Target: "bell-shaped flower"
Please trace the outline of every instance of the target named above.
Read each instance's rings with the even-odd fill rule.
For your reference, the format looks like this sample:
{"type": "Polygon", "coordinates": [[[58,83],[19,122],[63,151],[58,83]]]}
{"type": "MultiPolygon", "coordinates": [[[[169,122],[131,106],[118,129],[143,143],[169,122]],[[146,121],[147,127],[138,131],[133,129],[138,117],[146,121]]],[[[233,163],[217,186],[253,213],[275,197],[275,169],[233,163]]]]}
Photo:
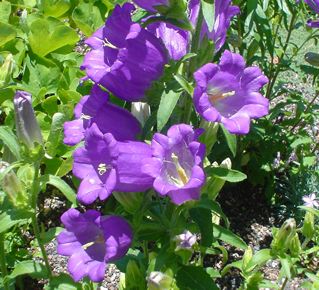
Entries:
{"type": "MultiPolygon", "coordinates": [[[[212,31],[210,31],[208,26],[204,19],[202,27],[201,34],[202,39],[205,36],[214,41],[215,45],[215,52],[219,51],[226,41],[227,31],[229,29],[231,20],[234,16],[240,13],[239,7],[235,6],[231,6],[231,0],[215,0],[215,11],[211,11],[212,15],[214,12],[214,25],[212,31]]],[[[200,0],[190,0],[189,4],[190,16],[190,20],[194,26],[196,26],[200,9],[200,0]]]]}
{"type": "Polygon", "coordinates": [[[103,134],[99,129],[95,123],[85,132],[85,146],[80,148],[76,149],[73,155],[74,160],[73,167],[73,174],[82,180],[77,195],[78,200],[84,204],[91,204],[98,198],[103,201],[110,196],[113,191],[134,192],[145,191],[151,187],[153,179],[142,172],[141,168],[143,159],[151,156],[151,147],[145,143],[129,141],[125,142],[118,142],[111,133],[103,134]]]}
{"type": "Polygon", "coordinates": [[[32,104],[31,94],[24,91],[17,91],[14,97],[13,104],[14,102],[14,108],[16,128],[18,138],[29,148],[32,149],[34,148],[36,144],[42,144],[43,142],[41,131],[38,123],[36,119],[32,104]]]}
{"type": "Polygon", "coordinates": [[[86,54],[81,68],[85,70],[89,78],[95,82],[102,85],[116,96],[127,101],[136,101],[140,100],[144,97],[145,93],[151,86],[152,82],[158,79],[163,73],[164,66],[167,62],[167,52],[163,43],[152,33],[143,28],[138,23],[134,23],[131,19],[131,14],[135,9],[132,4],[126,3],[121,8],[118,4],[106,21],[105,25],[96,31],[91,37],[86,40],[86,44],[90,46],[91,50],[86,54]]]}
{"type": "Polygon", "coordinates": [[[134,140],[141,131],[141,127],[137,119],[128,111],[109,102],[109,95],[96,85],[94,85],[91,91],[90,95],[84,96],[76,106],[74,112],[76,120],[65,122],[64,127],[64,143],[71,146],[75,145],[83,140],[85,132],[94,122],[103,134],[112,133],[115,139],[120,141],[129,140],[134,140]]]}
{"type": "Polygon", "coordinates": [[[57,250],[58,254],[70,257],[68,261],[68,270],[75,281],[78,281],[87,276],[94,282],[101,282],[104,278],[106,270],[106,264],[119,259],[125,255],[129,248],[132,242],[132,238],[133,234],[130,226],[126,220],[117,216],[101,216],[100,212],[93,210],[89,210],[83,214],[75,209],[70,209],[62,215],[61,220],[66,229],[60,233],[57,238],[58,245],[57,250]]]}
{"type": "Polygon", "coordinates": [[[196,110],[206,121],[222,123],[230,133],[239,134],[247,134],[250,129],[250,123],[251,119],[259,118],[268,114],[269,108],[269,101],[259,93],[260,89],[268,82],[267,78],[258,67],[246,67],[245,61],[242,56],[226,50],[223,54],[218,65],[210,63],[203,66],[194,73],[196,84],[193,98],[196,110]]]}
{"type": "Polygon", "coordinates": [[[189,200],[195,200],[199,198],[200,194],[200,190],[205,181],[205,175],[202,166],[202,162],[205,155],[205,146],[197,141],[202,130],[194,130],[191,126],[184,124],[179,124],[171,127],[168,131],[166,136],[157,132],[153,138],[151,146],[153,156],[143,160],[144,165],[142,168],[143,171],[151,176],[155,179],[153,185],[154,189],[162,196],[168,195],[175,204],[179,205],[189,200]]]}
{"type": "Polygon", "coordinates": [[[133,0],[134,4],[135,3],[142,8],[148,11],[153,13],[157,11],[156,8],[158,6],[168,6],[169,4],[169,0],[133,0]]]}

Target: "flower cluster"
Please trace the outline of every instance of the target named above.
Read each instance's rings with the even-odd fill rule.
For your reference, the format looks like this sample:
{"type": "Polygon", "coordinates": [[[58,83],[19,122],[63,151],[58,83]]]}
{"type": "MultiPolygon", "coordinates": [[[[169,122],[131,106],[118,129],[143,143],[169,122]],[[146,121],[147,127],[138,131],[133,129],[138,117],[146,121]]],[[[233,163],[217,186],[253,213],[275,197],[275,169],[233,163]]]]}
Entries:
{"type": "MultiPolygon", "coordinates": [[[[132,4],[127,3],[122,6],[117,5],[105,24],[85,41],[91,49],[85,56],[81,67],[93,84],[90,94],[82,98],[74,110],[75,120],[64,123],[64,143],[71,146],[77,145],[73,155],[73,174],[81,181],[77,195],[78,201],[87,206],[98,200],[105,201],[114,193],[133,193],[151,191],[161,197],[167,196],[176,206],[192,200],[198,200],[206,179],[203,167],[206,146],[198,141],[204,130],[195,128],[188,124],[175,124],[168,129],[166,134],[156,133],[150,142],[140,140],[142,118],[136,118],[127,110],[112,103],[109,93],[125,101],[136,102],[144,99],[146,93],[161,76],[168,61],[178,61],[189,52],[192,37],[191,33],[172,24],[161,21],[147,23],[149,15],[139,23],[133,21],[131,15],[135,8],[132,4]]],[[[246,67],[244,60],[241,56],[226,50],[223,54],[219,64],[207,64],[197,70],[194,75],[196,85],[193,97],[195,108],[202,118],[210,122],[221,122],[231,133],[244,134],[248,133],[251,119],[262,117],[268,113],[268,101],[258,92],[267,83],[267,79],[257,67],[246,67]]],[[[72,209],[63,214],[62,221],[66,229],[58,236],[58,253],[69,257],[68,269],[76,282],[87,275],[94,282],[103,280],[106,264],[122,257],[131,245],[133,237],[133,232],[128,222],[117,216],[104,216],[98,211],[90,210],[83,213],[72,209]]],[[[202,23],[201,38],[207,37],[215,42],[215,50],[219,51],[225,43],[226,36],[232,17],[239,13],[239,8],[231,5],[231,1],[215,0],[215,24],[211,32],[206,22],[202,23]]],[[[135,3],[152,14],[157,13],[161,7],[169,5],[170,1],[135,1],[135,3]]],[[[200,0],[190,0],[189,5],[189,21],[196,27],[200,11],[200,0]]],[[[196,236],[187,231],[179,236],[181,247],[190,248],[196,243],[196,236]]]]}

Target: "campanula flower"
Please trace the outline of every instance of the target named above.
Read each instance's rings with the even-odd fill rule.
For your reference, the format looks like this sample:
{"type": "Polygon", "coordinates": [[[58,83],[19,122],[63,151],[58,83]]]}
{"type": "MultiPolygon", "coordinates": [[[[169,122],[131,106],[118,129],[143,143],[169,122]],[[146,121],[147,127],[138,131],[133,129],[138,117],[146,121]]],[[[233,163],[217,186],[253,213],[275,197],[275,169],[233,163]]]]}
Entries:
{"type": "MultiPolygon", "coordinates": [[[[305,0],[305,2],[315,13],[319,14],[319,0],[305,0]]],[[[315,28],[319,28],[319,20],[308,20],[307,25],[310,27],[315,28]]]]}
{"type": "Polygon", "coordinates": [[[215,64],[209,63],[197,70],[194,74],[196,85],[193,98],[196,110],[206,121],[222,123],[230,133],[239,134],[247,134],[250,129],[250,120],[262,117],[268,114],[269,108],[269,101],[259,93],[260,89],[268,82],[267,78],[258,67],[245,67],[245,61],[241,55],[226,50],[222,56],[219,64],[215,64]]]}
{"type": "MultiPolygon", "coordinates": [[[[231,20],[234,16],[240,13],[239,7],[235,6],[231,6],[231,0],[215,0],[215,12],[211,10],[211,13],[215,13],[215,20],[214,25],[212,31],[209,31],[209,28],[205,20],[202,26],[201,35],[202,39],[205,36],[214,41],[215,45],[215,52],[219,51],[224,44],[226,40],[227,30],[229,29],[231,20]]],[[[190,20],[195,27],[196,25],[200,9],[200,0],[190,0],[189,4],[190,16],[190,20]]]]}
{"type": "Polygon", "coordinates": [[[139,133],[141,133],[141,127],[137,119],[128,111],[110,103],[108,93],[105,92],[96,85],[94,85],[89,96],[84,96],[76,106],[74,112],[76,120],[64,123],[64,143],[71,146],[75,145],[83,140],[86,129],[90,127],[94,122],[103,133],[112,133],[115,139],[120,141],[129,140],[134,140],[139,133]]]}
{"type": "Polygon", "coordinates": [[[304,206],[310,207],[313,208],[319,208],[319,200],[317,198],[315,193],[313,193],[309,195],[305,195],[302,199],[304,202],[304,206]]]}
{"type": "Polygon", "coordinates": [[[196,235],[187,230],[186,230],[181,234],[176,236],[175,241],[176,239],[177,245],[177,250],[182,249],[191,250],[196,243],[197,242],[197,238],[196,235]]]}
{"type": "Polygon", "coordinates": [[[105,200],[111,195],[113,191],[136,192],[148,190],[152,185],[152,178],[141,172],[142,160],[151,156],[151,147],[145,143],[129,141],[127,142],[118,142],[111,133],[102,134],[95,122],[90,128],[86,130],[85,137],[85,146],[76,149],[73,155],[74,160],[73,167],[73,174],[82,180],[78,192],[77,197],[79,201],[85,204],[91,204],[98,198],[101,200],[105,200]]]}
{"type": "Polygon", "coordinates": [[[129,101],[136,101],[140,100],[144,97],[145,93],[151,86],[152,82],[158,79],[162,74],[164,66],[167,62],[167,52],[163,43],[152,33],[141,27],[139,23],[134,23],[131,19],[131,13],[135,9],[132,4],[126,3],[121,7],[117,5],[103,27],[97,30],[91,37],[86,40],[86,44],[90,46],[91,50],[86,54],[81,68],[85,70],[89,78],[95,82],[103,86],[119,98],[129,101]]]}
{"type": "Polygon", "coordinates": [[[133,0],[137,5],[146,10],[153,13],[157,11],[156,8],[156,6],[168,6],[169,4],[169,0],[133,0]]]}
{"type": "Polygon", "coordinates": [[[38,123],[36,119],[32,104],[31,94],[27,92],[23,91],[17,91],[14,97],[14,106],[16,129],[18,138],[29,148],[32,149],[35,147],[35,144],[42,144],[43,142],[41,131],[38,123]]]}
{"type": "Polygon", "coordinates": [[[127,221],[120,217],[116,216],[101,216],[100,212],[93,210],[89,210],[83,214],[75,209],[70,209],[62,215],[61,220],[65,227],[65,230],[61,232],[57,238],[58,245],[57,250],[58,254],[70,257],[68,263],[68,270],[75,281],[78,281],[84,277],[88,276],[93,282],[101,282],[104,278],[107,263],[112,262],[119,259],[125,255],[131,245],[133,233],[131,228],[127,221]]]}
{"type": "Polygon", "coordinates": [[[168,131],[166,136],[157,132],[153,138],[151,146],[152,148],[152,158],[148,158],[143,160],[144,165],[142,170],[154,178],[153,188],[162,196],[168,195],[175,204],[179,205],[189,200],[194,200],[199,198],[200,194],[200,190],[205,181],[205,175],[202,166],[202,162],[205,155],[205,146],[197,141],[202,130],[194,130],[191,126],[184,124],[179,124],[171,127],[168,131]]]}

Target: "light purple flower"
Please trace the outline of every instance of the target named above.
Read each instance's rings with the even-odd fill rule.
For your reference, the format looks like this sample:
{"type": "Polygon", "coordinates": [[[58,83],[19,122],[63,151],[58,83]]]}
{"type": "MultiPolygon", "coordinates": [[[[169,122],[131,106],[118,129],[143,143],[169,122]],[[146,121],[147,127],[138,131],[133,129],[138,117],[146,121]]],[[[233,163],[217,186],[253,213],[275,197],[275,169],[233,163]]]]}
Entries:
{"type": "Polygon", "coordinates": [[[43,140],[40,128],[35,116],[34,110],[32,106],[32,100],[31,96],[28,92],[22,91],[17,91],[14,97],[13,104],[14,102],[14,108],[16,128],[18,138],[29,148],[34,149],[35,143],[42,144],[43,140]]]}
{"type": "Polygon", "coordinates": [[[136,192],[144,191],[152,187],[153,179],[141,172],[142,162],[143,159],[151,156],[151,147],[145,143],[129,141],[127,142],[117,142],[111,133],[103,134],[95,123],[85,132],[85,147],[77,148],[73,155],[74,160],[73,169],[73,174],[82,180],[78,192],[77,197],[79,201],[85,204],[91,204],[98,198],[101,200],[105,200],[111,195],[113,191],[136,192]]]}
{"type": "Polygon", "coordinates": [[[210,63],[205,65],[195,72],[194,76],[196,83],[194,94],[194,100],[195,108],[202,117],[208,121],[222,123],[230,133],[239,134],[247,134],[250,129],[250,120],[262,117],[268,114],[269,108],[269,101],[258,92],[268,81],[267,77],[262,74],[261,70],[257,67],[245,67],[245,61],[242,56],[226,50],[222,56],[219,65],[210,63]]]}
{"type": "MultiPolygon", "coordinates": [[[[215,19],[213,30],[210,32],[207,24],[204,19],[204,22],[202,28],[201,35],[202,39],[205,36],[214,41],[215,45],[215,52],[219,51],[226,41],[227,31],[229,29],[231,20],[234,16],[240,13],[239,7],[235,6],[231,6],[231,0],[215,0],[215,19]]],[[[200,7],[200,0],[190,0],[189,4],[190,16],[190,20],[194,26],[196,26],[200,7]]],[[[211,13],[214,13],[212,10],[211,13]]]]}
{"type": "Polygon", "coordinates": [[[133,0],[137,5],[146,10],[153,13],[156,12],[156,6],[168,6],[169,2],[169,0],[133,0]]]}
{"type": "Polygon", "coordinates": [[[84,277],[88,276],[93,282],[101,282],[104,278],[106,267],[106,263],[112,262],[124,256],[128,250],[131,244],[133,234],[130,225],[123,218],[115,216],[103,216],[97,211],[93,210],[89,210],[83,214],[75,209],[70,209],[62,215],[61,220],[66,229],[60,233],[57,239],[58,245],[57,250],[58,254],[70,257],[68,263],[68,270],[75,281],[78,281],[84,277]]]}
{"type": "Polygon", "coordinates": [[[197,239],[196,235],[191,233],[190,231],[186,230],[181,234],[176,236],[177,245],[177,249],[185,249],[190,250],[196,244],[197,240],[197,239]]]}
{"type": "Polygon", "coordinates": [[[187,54],[189,47],[189,39],[190,35],[188,31],[179,28],[171,24],[164,22],[154,22],[147,26],[147,30],[151,32],[159,38],[165,45],[171,59],[176,61],[180,60],[183,56],[187,54]]]}
{"type": "Polygon", "coordinates": [[[319,206],[319,202],[317,198],[315,193],[313,193],[309,195],[305,195],[302,199],[304,202],[304,206],[310,207],[313,208],[318,208],[319,206]]]}
{"type": "Polygon", "coordinates": [[[195,200],[199,198],[200,194],[200,190],[205,181],[205,175],[202,167],[202,163],[205,153],[205,146],[197,141],[198,137],[202,130],[194,130],[191,126],[184,124],[179,124],[171,127],[167,132],[167,136],[157,133],[154,136],[151,144],[152,148],[153,158],[148,158],[143,160],[144,165],[141,170],[155,178],[153,186],[158,193],[163,196],[168,195],[175,204],[179,205],[189,200],[195,200]]]}
{"type": "Polygon", "coordinates": [[[153,34],[131,20],[131,14],[134,9],[132,4],[126,3],[121,7],[117,5],[112,14],[106,21],[105,25],[96,31],[86,42],[92,49],[85,57],[81,68],[86,70],[87,75],[95,82],[102,85],[118,97],[128,101],[137,101],[142,99],[145,93],[151,86],[152,82],[158,79],[162,74],[164,66],[167,62],[167,52],[163,43],[153,34]]]}
{"type": "Polygon", "coordinates": [[[141,131],[141,127],[137,119],[128,111],[110,103],[108,94],[102,90],[96,85],[94,85],[89,95],[82,98],[75,108],[74,112],[76,120],[64,123],[64,143],[71,146],[75,145],[83,140],[85,131],[94,123],[98,126],[102,133],[111,133],[117,141],[134,140],[141,131]]]}

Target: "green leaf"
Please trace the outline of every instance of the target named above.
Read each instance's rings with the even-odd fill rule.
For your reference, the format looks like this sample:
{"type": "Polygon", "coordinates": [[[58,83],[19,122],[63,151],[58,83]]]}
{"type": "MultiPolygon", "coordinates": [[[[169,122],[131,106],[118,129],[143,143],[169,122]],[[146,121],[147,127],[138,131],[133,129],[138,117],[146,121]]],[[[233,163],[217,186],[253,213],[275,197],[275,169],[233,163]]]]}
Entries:
{"type": "Polygon", "coordinates": [[[5,1],[1,2],[0,3],[0,18],[4,23],[8,23],[9,21],[10,16],[11,12],[11,4],[9,2],[5,1]]]}
{"type": "Polygon", "coordinates": [[[53,227],[55,228],[51,228],[46,232],[42,234],[42,242],[45,244],[50,243],[58,234],[64,230],[64,228],[60,227],[53,227]]]}
{"type": "Polygon", "coordinates": [[[54,157],[56,154],[56,150],[60,143],[62,136],[63,125],[66,120],[66,118],[64,114],[60,113],[57,113],[53,115],[51,128],[50,131],[46,144],[45,143],[46,148],[46,152],[49,156],[54,157]]]}
{"type": "Polygon", "coordinates": [[[174,75],[175,80],[179,83],[182,88],[191,96],[193,96],[194,89],[190,83],[181,75],[179,74],[175,74],[177,75],[174,75]]]}
{"type": "Polygon", "coordinates": [[[56,18],[60,17],[61,16],[67,12],[70,8],[71,7],[71,3],[70,0],[45,0],[40,2],[41,4],[40,8],[42,9],[43,13],[47,16],[52,16],[56,18]]]}
{"type": "Polygon", "coordinates": [[[87,36],[89,36],[98,28],[103,25],[103,20],[100,13],[99,9],[90,2],[91,3],[82,3],[79,5],[73,10],[72,17],[73,20],[81,31],[87,36]]]}
{"type": "Polygon", "coordinates": [[[211,277],[210,276],[202,267],[190,266],[183,266],[178,270],[177,274],[176,279],[177,286],[181,289],[186,290],[194,290],[192,289],[201,290],[217,290],[218,288],[211,277]]]}
{"type": "Polygon", "coordinates": [[[16,31],[14,27],[8,24],[1,22],[0,23],[0,47],[7,43],[8,42],[16,37],[16,31]]]}
{"type": "Polygon", "coordinates": [[[33,52],[40,56],[45,56],[51,52],[68,45],[74,45],[78,41],[79,37],[75,31],[61,22],[53,19],[54,18],[42,19],[41,18],[32,22],[30,29],[29,42],[33,52]]]}
{"type": "Polygon", "coordinates": [[[247,244],[238,236],[229,230],[220,226],[216,224],[213,224],[213,234],[215,239],[221,240],[231,245],[241,249],[245,249],[247,248],[247,244]]]}
{"type": "Polygon", "coordinates": [[[168,121],[178,101],[181,94],[181,92],[176,92],[171,90],[167,93],[164,91],[162,95],[157,115],[157,131],[161,131],[168,121]]]}
{"type": "Polygon", "coordinates": [[[271,250],[269,249],[263,249],[254,254],[248,265],[248,268],[252,267],[255,265],[262,266],[269,261],[273,259],[273,257],[271,254],[271,250]]]}
{"type": "Polygon", "coordinates": [[[47,276],[47,271],[46,267],[42,264],[38,262],[30,260],[26,260],[28,261],[23,261],[17,264],[12,272],[9,276],[12,280],[13,279],[19,276],[27,274],[33,276],[31,277],[40,278],[46,278],[47,276]]]}
{"type": "Polygon", "coordinates": [[[11,210],[7,210],[7,211],[0,214],[0,233],[4,233],[5,232],[15,225],[19,224],[23,224],[27,223],[29,218],[30,218],[30,213],[26,211],[11,210]]]}
{"type": "Polygon", "coordinates": [[[294,149],[301,145],[309,144],[313,143],[313,139],[309,137],[301,137],[299,138],[290,144],[290,147],[294,149]]]}
{"type": "Polygon", "coordinates": [[[213,2],[213,1],[202,0],[201,2],[202,4],[202,10],[205,22],[206,22],[210,33],[211,32],[212,32],[214,27],[215,19],[215,6],[213,2]]]}
{"type": "Polygon", "coordinates": [[[59,276],[51,278],[48,284],[44,286],[44,289],[47,290],[81,290],[83,289],[80,283],[78,283],[74,282],[72,278],[68,275],[63,273],[59,275],[59,276]]]}
{"type": "Polygon", "coordinates": [[[227,145],[229,148],[234,157],[236,156],[237,148],[237,139],[236,135],[229,133],[227,129],[226,130],[224,126],[220,126],[225,137],[227,145]]]}
{"type": "Polygon", "coordinates": [[[20,145],[19,145],[17,137],[13,134],[11,129],[8,127],[4,126],[0,126],[0,139],[3,143],[12,153],[17,159],[18,161],[20,158],[20,145]]]}
{"type": "Polygon", "coordinates": [[[206,173],[210,176],[213,175],[223,180],[233,183],[240,182],[246,179],[247,177],[248,176],[239,171],[222,167],[211,167],[207,169],[204,169],[208,172],[206,173]]]}
{"type": "Polygon", "coordinates": [[[51,175],[45,175],[41,177],[41,178],[44,183],[49,184],[55,187],[60,190],[69,201],[74,205],[76,205],[77,204],[76,195],[75,191],[63,180],[60,177],[51,175]]]}
{"type": "Polygon", "coordinates": [[[214,241],[213,227],[212,220],[212,215],[211,210],[203,208],[199,208],[198,207],[194,208],[191,208],[189,211],[191,217],[198,226],[200,230],[201,234],[201,245],[205,246],[206,247],[210,247],[214,241]]]}

